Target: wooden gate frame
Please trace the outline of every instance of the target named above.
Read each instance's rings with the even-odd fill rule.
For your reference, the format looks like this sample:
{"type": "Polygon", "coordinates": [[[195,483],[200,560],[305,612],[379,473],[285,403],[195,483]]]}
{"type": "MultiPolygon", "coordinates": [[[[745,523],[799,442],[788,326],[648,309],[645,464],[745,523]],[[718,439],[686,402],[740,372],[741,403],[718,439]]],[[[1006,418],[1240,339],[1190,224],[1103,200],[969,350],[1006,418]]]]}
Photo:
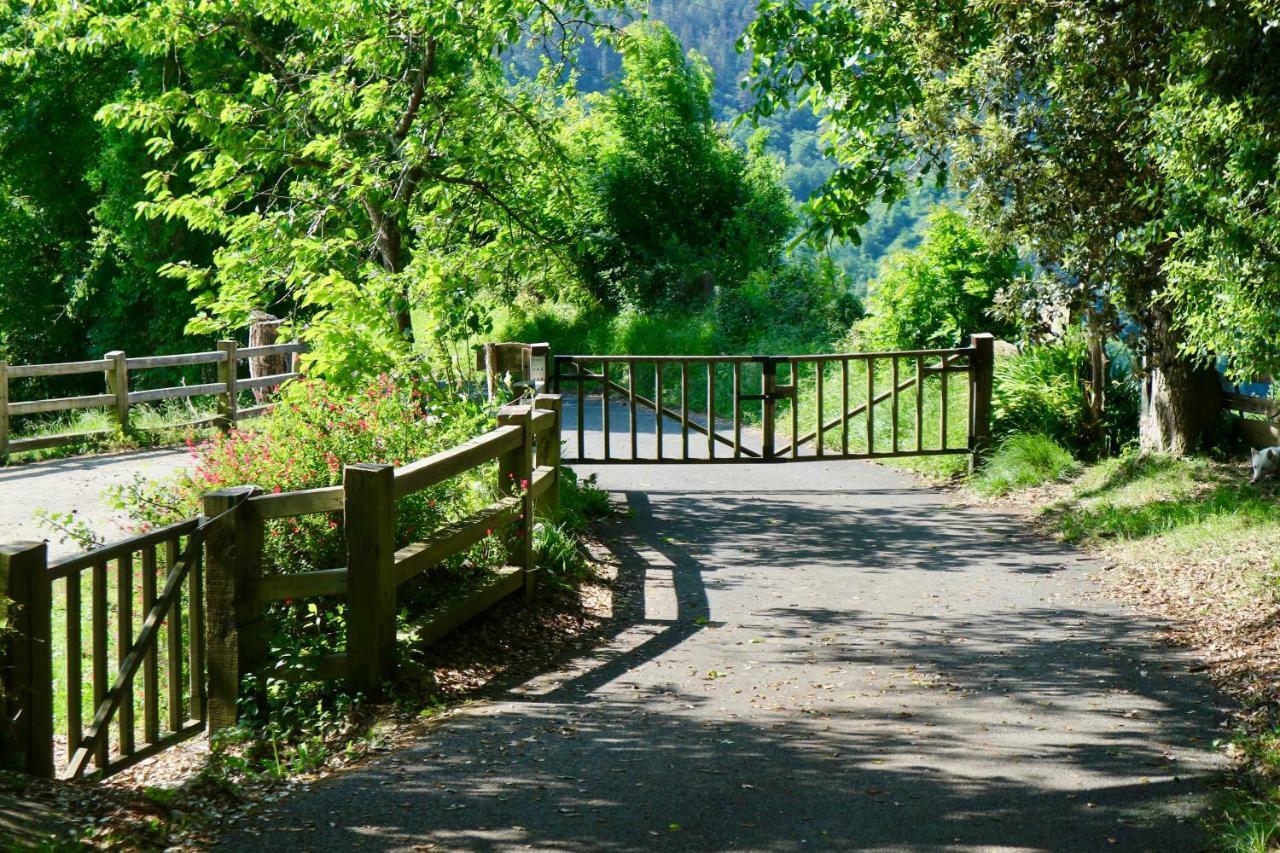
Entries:
{"type": "Polygon", "coordinates": [[[971,335],[969,346],[945,349],[784,356],[756,355],[683,356],[665,355],[555,355],[552,385],[557,394],[572,386],[577,392],[576,458],[568,460],[585,464],[680,464],[785,462],[817,458],[842,459],[868,459],[968,453],[975,465],[991,444],[990,418],[994,360],[994,336],[984,333],[971,335]],[[947,381],[941,385],[942,444],[935,449],[922,446],[923,381],[931,374],[967,373],[969,377],[968,436],[964,447],[947,444],[947,381]],[[818,398],[817,414],[820,428],[799,436],[797,406],[791,406],[791,442],[779,447],[777,439],[778,401],[798,399],[798,368],[806,363],[814,365],[818,398]],[[587,457],[583,411],[589,384],[600,387],[604,458],[587,457]],[[715,376],[722,365],[732,368],[734,407],[730,438],[715,423],[715,376]],[[623,457],[613,455],[609,392],[618,392],[628,405],[630,455],[623,457]],[[915,446],[903,448],[899,442],[898,393],[916,387],[915,446]],[[707,386],[707,425],[690,418],[689,395],[690,365],[705,371],[707,386]],[[826,365],[839,362],[843,386],[840,414],[827,421],[823,409],[826,365]],[[637,451],[636,413],[641,407],[655,413],[657,447],[653,457],[640,457],[637,451]],[[762,441],[759,452],[742,444],[742,403],[760,402],[762,441]],[[874,441],[874,407],[888,401],[892,407],[891,449],[877,452],[874,441]],[[850,361],[868,361],[866,402],[850,408],[848,396],[850,361]],[[849,452],[849,426],[851,419],[866,414],[869,407],[872,413],[865,419],[868,453],[849,452]],[[680,409],[666,405],[664,375],[672,364],[680,366],[680,409]],[[743,393],[742,370],[743,364],[761,365],[761,393],[743,393]],[[654,368],[654,400],[636,391],[636,373],[641,364],[654,368]],[[674,457],[665,454],[665,420],[679,421],[680,453],[674,457]],[[891,364],[891,387],[876,394],[875,363],[886,360],[891,364]],[[689,457],[690,431],[706,437],[707,457],[689,457]],[[828,451],[820,437],[839,427],[842,437],[840,451],[828,451]],[[624,364],[627,384],[614,380],[611,367],[624,364]],[[915,367],[905,379],[899,377],[899,364],[905,359],[915,367]],[[779,382],[779,365],[788,364],[788,382],[779,382]],[[732,448],[732,456],[716,456],[717,444],[732,448]],[[800,448],[812,442],[815,454],[801,457],[800,448]]]}

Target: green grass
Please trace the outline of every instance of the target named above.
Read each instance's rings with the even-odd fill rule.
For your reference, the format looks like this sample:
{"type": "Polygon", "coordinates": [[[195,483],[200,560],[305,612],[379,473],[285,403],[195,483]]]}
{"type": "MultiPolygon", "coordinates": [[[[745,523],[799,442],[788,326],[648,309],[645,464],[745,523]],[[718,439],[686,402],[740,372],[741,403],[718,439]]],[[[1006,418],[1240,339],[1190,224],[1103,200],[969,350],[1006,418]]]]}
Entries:
{"type": "MultiPolygon", "coordinates": [[[[192,428],[189,423],[217,415],[217,407],[212,397],[194,400],[170,400],[159,403],[135,405],[130,408],[130,428],[127,434],[121,431],[113,413],[105,409],[85,409],[71,412],[25,418],[16,423],[10,440],[63,435],[70,437],[66,444],[56,447],[10,454],[9,461],[31,461],[72,456],[96,452],[107,452],[180,443],[193,435],[212,434],[213,427],[192,428]]],[[[243,401],[241,405],[254,405],[243,401]]]]}
{"type": "Polygon", "coordinates": [[[986,461],[970,483],[979,494],[990,496],[1000,496],[1016,490],[1067,479],[1079,472],[1080,467],[1068,451],[1046,436],[1038,434],[1016,434],[1005,439],[986,461]]]}
{"type": "Polygon", "coordinates": [[[1216,816],[1209,822],[1221,849],[1230,853],[1266,853],[1280,847],[1280,779],[1280,729],[1253,733],[1241,732],[1233,739],[1231,747],[1249,769],[1249,773],[1242,783],[1227,790],[1218,798],[1216,816]]]}

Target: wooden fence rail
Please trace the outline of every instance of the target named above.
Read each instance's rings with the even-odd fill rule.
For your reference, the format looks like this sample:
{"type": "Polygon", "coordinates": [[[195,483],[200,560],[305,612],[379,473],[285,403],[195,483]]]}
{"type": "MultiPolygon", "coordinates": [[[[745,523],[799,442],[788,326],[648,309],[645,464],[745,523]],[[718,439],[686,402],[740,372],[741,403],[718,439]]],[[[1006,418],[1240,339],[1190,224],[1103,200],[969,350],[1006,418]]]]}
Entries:
{"type": "Polygon", "coordinates": [[[0,753],[9,765],[43,777],[109,776],[201,732],[235,725],[242,677],[253,672],[293,681],[343,679],[365,694],[377,694],[396,671],[396,589],[495,533],[511,530],[504,568],[462,600],[448,602],[422,619],[417,636],[429,643],[518,590],[533,596],[538,576],[532,541],[535,513],[555,514],[558,504],[562,405],[559,396],[546,395],[501,410],[495,429],[463,445],[401,467],[367,464],[346,466],[343,485],[269,495],[250,485],[207,494],[202,515],[50,564],[44,543],[0,544],[0,590],[13,601],[13,636],[1,643],[4,713],[0,726],[0,753]],[[347,645],[343,652],[317,658],[304,670],[280,670],[268,658],[265,607],[273,601],[338,595],[347,599],[347,645]],[[397,550],[394,535],[395,501],[496,460],[498,498],[491,504],[397,550]],[[346,540],[346,567],[291,574],[263,575],[264,524],[270,519],[343,512],[346,540]],[[55,621],[55,599],[64,613],[55,621]]]}
{"type": "Polygon", "coordinates": [[[0,455],[67,445],[92,436],[108,434],[106,430],[13,438],[13,419],[39,414],[98,408],[109,408],[121,430],[131,430],[130,407],[149,402],[207,396],[218,397],[218,414],[170,426],[200,426],[215,425],[228,428],[238,421],[260,415],[270,410],[269,404],[240,409],[237,402],[240,392],[278,386],[299,376],[298,357],[308,349],[300,342],[246,348],[231,340],[219,342],[216,351],[130,358],[122,351],[109,352],[101,360],[27,365],[9,365],[0,361],[0,455]],[[105,393],[53,399],[13,401],[9,382],[16,379],[93,374],[103,374],[105,393]],[[214,364],[217,370],[217,381],[213,382],[137,391],[130,391],[130,378],[140,370],[214,364]],[[289,372],[266,376],[240,378],[240,362],[278,355],[293,355],[293,363],[289,372]]]}

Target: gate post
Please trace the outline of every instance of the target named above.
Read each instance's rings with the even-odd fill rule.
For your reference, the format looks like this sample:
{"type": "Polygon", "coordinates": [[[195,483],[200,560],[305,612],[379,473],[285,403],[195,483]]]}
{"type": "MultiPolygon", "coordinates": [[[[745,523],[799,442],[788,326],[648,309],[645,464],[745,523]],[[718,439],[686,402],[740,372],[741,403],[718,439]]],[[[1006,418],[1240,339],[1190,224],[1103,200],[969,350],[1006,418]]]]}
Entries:
{"type": "Polygon", "coordinates": [[[544,517],[552,521],[558,520],[560,514],[561,444],[562,397],[558,394],[540,394],[534,400],[534,408],[539,411],[551,411],[554,416],[554,425],[536,437],[534,464],[538,467],[552,468],[552,481],[539,502],[544,517]]]}
{"type": "Polygon", "coordinates": [[[977,466],[990,449],[991,439],[991,406],[993,386],[994,351],[994,336],[989,333],[971,334],[970,379],[970,410],[971,426],[970,432],[971,470],[977,466]]]}
{"type": "Polygon", "coordinates": [[[0,546],[0,594],[10,597],[7,627],[15,631],[15,636],[7,638],[8,651],[0,699],[9,704],[3,716],[4,723],[16,723],[0,734],[8,742],[3,745],[4,764],[42,778],[54,778],[52,647],[51,642],[51,584],[47,571],[47,545],[43,542],[17,542],[0,546]]]}
{"type": "Polygon", "coordinates": [[[394,678],[396,659],[396,623],[394,465],[370,464],[347,465],[344,471],[344,512],[347,558],[348,590],[347,658],[351,685],[368,696],[380,696],[384,682],[394,678]]]}
{"type": "Polygon", "coordinates": [[[533,598],[537,584],[535,555],[533,545],[535,507],[532,496],[533,457],[532,407],[526,404],[505,406],[499,411],[497,422],[499,426],[516,425],[523,430],[521,444],[498,459],[498,494],[502,496],[521,495],[521,519],[516,528],[513,539],[508,546],[507,564],[521,568],[524,577],[526,601],[533,598]]]}
{"type": "Polygon", "coordinates": [[[772,461],[775,457],[776,391],[776,382],[777,362],[773,357],[765,356],[762,361],[762,458],[766,461],[772,461]]]}
{"type": "Polygon", "coordinates": [[[261,665],[266,653],[262,606],[257,597],[257,581],[260,576],[263,542],[263,522],[247,505],[247,500],[262,491],[254,486],[240,486],[212,492],[203,497],[203,515],[213,519],[235,508],[227,519],[207,526],[205,536],[207,722],[210,735],[237,724],[241,677],[261,665]]]}

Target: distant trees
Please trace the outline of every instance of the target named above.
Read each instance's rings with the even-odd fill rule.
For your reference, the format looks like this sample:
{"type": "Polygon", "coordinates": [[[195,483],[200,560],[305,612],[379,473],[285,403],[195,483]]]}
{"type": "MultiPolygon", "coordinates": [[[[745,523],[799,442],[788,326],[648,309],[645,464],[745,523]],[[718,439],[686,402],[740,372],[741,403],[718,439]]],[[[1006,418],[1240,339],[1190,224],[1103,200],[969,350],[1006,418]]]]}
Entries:
{"type": "Polygon", "coordinates": [[[778,266],[785,242],[797,224],[789,196],[780,179],[781,166],[765,154],[758,142],[745,151],[732,142],[714,120],[711,102],[713,75],[706,61],[695,54],[685,55],[678,39],[661,23],[643,22],[628,26],[617,41],[623,57],[623,75],[607,93],[587,99],[587,111],[571,131],[569,145],[579,158],[577,209],[572,225],[578,265],[587,286],[599,299],[647,304],[697,295],[710,296],[716,285],[739,285],[752,270],[778,266]]]}

